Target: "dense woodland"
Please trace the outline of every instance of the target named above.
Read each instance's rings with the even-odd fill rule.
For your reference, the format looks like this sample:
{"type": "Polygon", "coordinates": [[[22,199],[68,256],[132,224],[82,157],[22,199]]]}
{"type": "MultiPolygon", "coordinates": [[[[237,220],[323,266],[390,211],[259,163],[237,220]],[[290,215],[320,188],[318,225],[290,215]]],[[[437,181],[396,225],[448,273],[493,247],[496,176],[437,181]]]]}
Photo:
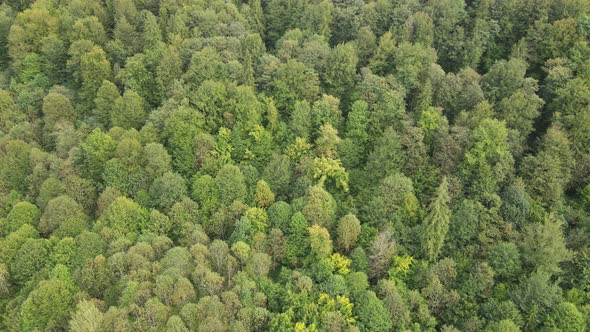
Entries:
{"type": "Polygon", "coordinates": [[[191,331],[214,332],[269,331],[446,331],[590,331],[590,2],[578,0],[2,0],[0,14],[0,331],[191,331]]]}

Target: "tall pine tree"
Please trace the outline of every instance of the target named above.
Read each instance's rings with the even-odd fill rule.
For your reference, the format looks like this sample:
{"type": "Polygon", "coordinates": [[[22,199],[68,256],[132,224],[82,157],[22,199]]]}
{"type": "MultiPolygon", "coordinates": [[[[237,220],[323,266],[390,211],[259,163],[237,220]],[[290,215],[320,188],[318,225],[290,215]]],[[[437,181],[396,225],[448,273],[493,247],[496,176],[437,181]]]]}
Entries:
{"type": "Polygon", "coordinates": [[[430,260],[433,261],[438,257],[448,231],[451,213],[448,205],[450,198],[448,194],[448,187],[447,178],[443,177],[442,181],[436,192],[436,195],[429,208],[429,212],[424,220],[423,229],[423,238],[421,242],[425,256],[430,260]]]}

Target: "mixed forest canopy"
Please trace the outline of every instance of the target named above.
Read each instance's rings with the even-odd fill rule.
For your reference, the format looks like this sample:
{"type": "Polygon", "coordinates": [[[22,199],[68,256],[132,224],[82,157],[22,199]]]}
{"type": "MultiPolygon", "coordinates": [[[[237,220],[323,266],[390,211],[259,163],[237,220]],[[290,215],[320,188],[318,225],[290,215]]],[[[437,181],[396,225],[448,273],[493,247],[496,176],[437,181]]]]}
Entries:
{"type": "Polygon", "coordinates": [[[519,331],[590,332],[590,2],[583,0],[5,0],[0,1],[0,331],[315,332],[457,331],[512,332],[519,331]]]}

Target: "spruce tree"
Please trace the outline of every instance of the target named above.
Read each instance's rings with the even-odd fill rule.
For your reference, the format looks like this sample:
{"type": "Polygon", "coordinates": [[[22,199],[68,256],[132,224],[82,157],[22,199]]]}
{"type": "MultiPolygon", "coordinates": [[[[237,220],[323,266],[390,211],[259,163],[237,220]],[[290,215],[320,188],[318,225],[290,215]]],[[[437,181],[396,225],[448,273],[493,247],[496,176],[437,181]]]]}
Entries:
{"type": "Polygon", "coordinates": [[[448,185],[446,177],[443,177],[442,181],[436,192],[436,195],[429,208],[429,212],[424,220],[423,227],[423,238],[422,243],[424,255],[431,261],[436,260],[442,248],[446,235],[448,231],[451,213],[448,204],[450,199],[448,193],[448,185]]]}

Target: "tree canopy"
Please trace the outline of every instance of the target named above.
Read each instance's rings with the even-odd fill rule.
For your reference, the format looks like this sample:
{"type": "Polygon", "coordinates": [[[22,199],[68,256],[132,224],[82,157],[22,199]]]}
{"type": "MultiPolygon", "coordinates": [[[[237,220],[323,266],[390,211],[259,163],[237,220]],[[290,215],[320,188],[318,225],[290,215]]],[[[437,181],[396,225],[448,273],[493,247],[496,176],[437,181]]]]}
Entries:
{"type": "Polygon", "coordinates": [[[90,331],[243,332],[502,331],[590,331],[590,3],[585,0],[206,0],[0,0],[0,331],[90,331]]]}

